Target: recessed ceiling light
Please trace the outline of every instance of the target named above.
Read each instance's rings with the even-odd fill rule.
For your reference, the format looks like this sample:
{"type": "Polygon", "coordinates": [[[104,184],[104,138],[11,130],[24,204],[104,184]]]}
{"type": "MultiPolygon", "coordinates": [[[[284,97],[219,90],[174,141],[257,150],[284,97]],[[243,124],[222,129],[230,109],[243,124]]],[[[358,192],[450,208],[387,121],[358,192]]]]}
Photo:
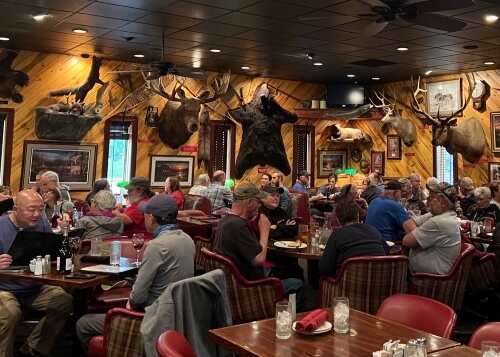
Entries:
{"type": "Polygon", "coordinates": [[[486,65],[493,65],[496,63],[492,61],[487,61],[483,63],[486,65]]]}
{"type": "Polygon", "coordinates": [[[0,41],[8,41],[11,40],[7,37],[0,37],[0,41]]]}
{"type": "Polygon", "coordinates": [[[494,15],[487,15],[484,17],[486,22],[489,23],[493,23],[497,21],[498,20],[498,16],[494,15]]]}
{"type": "Polygon", "coordinates": [[[139,58],[144,58],[145,57],[144,54],[134,54],[134,57],[139,58]]]}
{"type": "Polygon", "coordinates": [[[316,62],[312,64],[315,66],[321,66],[324,64],[321,62],[316,62]]]}
{"type": "Polygon", "coordinates": [[[348,74],[347,77],[352,78],[356,77],[355,76],[354,74],[348,74]]]}
{"type": "Polygon", "coordinates": [[[372,80],[380,80],[380,78],[378,77],[372,77],[372,80]]]}
{"type": "Polygon", "coordinates": [[[209,52],[215,53],[219,53],[222,51],[219,49],[214,48],[209,50],[211,51],[209,52]]]}
{"type": "Polygon", "coordinates": [[[249,70],[251,68],[248,66],[241,66],[241,69],[245,70],[249,70]]]}
{"type": "Polygon", "coordinates": [[[397,50],[400,51],[407,51],[410,49],[406,47],[398,47],[397,50]]]}
{"type": "Polygon", "coordinates": [[[81,33],[79,34],[87,33],[87,30],[79,28],[76,28],[72,30],[75,33],[81,33]]]}
{"type": "Polygon", "coordinates": [[[52,15],[48,14],[35,14],[37,15],[32,15],[33,19],[37,21],[41,21],[45,19],[47,17],[52,17],[52,15]]]}
{"type": "Polygon", "coordinates": [[[429,70],[425,72],[425,75],[428,75],[432,73],[432,70],[429,70]]]}

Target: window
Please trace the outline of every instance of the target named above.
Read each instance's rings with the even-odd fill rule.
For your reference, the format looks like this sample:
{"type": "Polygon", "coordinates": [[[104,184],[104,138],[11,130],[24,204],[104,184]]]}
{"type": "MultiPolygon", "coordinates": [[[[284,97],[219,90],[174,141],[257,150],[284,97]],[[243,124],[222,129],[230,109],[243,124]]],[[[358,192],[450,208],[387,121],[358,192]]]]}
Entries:
{"type": "MultiPolygon", "coordinates": [[[[10,185],[10,179],[12,156],[13,126],[14,124],[14,109],[6,109],[2,108],[0,111],[0,177],[2,185],[10,185]]],[[[24,188],[21,186],[20,190],[24,188]]]]}
{"type": "Polygon", "coordinates": [[[458,174],[457,165],[456,154],[449,154],[444,147],[440,146],[435,146],[433,152],[434,150],[434,154],[433,163],[434,161],[433,175],[437,178],[438,182],[446,182],[452,184],[458,181],[458,174]]]}
{"type": "Polygon", "coordinates": [[[131,177],[135,176],[137,141],[137,118],[133,117],[112,117],[105,122],[105,132],[103,156],[103,176],[107,178],[110,183],[112,191],[116,196],[121,196],[123,190],[116,185],[122,181],[128,181],[131,177]]]}
{"type": "Polygon", "coordinates": [[[222,121],[211,121],[211,142],[210,161],[208,164],[207,171],[210,175],[217,170],[221,170],[225,172],[227,178],[234,177],[235,169],[235,144],[236,140],[235,136],[236,130],[234,123],[227,120],[222,121]]]}
{"type": "Polygon", "coordinates": [[[315,126],[309,126],[295,125],[293,133],[293,163],[292,168],[293,172],[292,181],[292,185],[298,177],[295,177],[299,170],[306,170],[311,174],[310,181],[310,186],[314,187],[314,162],[315,142],[314,144],[315,132],[315,126]]]}

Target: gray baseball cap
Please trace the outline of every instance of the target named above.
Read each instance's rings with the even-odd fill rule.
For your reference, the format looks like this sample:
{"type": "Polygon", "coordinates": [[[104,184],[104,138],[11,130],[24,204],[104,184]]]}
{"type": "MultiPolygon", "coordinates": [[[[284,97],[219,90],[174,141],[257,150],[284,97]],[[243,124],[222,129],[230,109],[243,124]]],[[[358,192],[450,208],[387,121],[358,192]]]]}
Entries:
{"type": "Polygon", "coordinates": [[[175,212],[177,217],[178,208],[176,200],[172,196],[165,194],[158,194],[149,199],[149,201],[139,203],[138,210],[143,213],[148,213],[153,215],[153,216],[165,218],[171,215],[175,212]]]}

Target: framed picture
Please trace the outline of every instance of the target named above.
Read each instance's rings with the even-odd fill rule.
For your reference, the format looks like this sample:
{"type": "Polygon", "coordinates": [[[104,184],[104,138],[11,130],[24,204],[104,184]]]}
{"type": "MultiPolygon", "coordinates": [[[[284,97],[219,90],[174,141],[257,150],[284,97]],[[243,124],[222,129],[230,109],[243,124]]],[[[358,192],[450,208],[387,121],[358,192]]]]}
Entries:
{"type": "Polygon", "coordinates": [[[500,162],[489,162],[488,165],[488,174],[489,180],[490,182],[494,180],[500,180],[500,162]]]}
{"type": "Polygon", "coordinates": [[[427,90],[427,96],[426,100],[427,106],[427,111],[431,116],[436,117],[439,110],[440,116],[450,115],[454,111],[460,108],[462,104],[461,87],[461,78],[452,80],[439,82],[429,83],[426,84],[427,90]]]}
{"type": "Polygon", "coordinates": [[[500,112],[491,112],[490,116],[491,118],[491,125],[490,129],[491,133],[491,151],[494,152],[500,152],[500,112]]]}
{"type": "Polygon", "coordinates": [[[401,137],[397,135],[388,135],[387,138],[387,159],[395,160],[396,159],[401,159],[402,156],[401,151],[401,137]]]}
{"type": "Polygon", "coordinates": [[[25,141],[24,146],[23,163],[21,177],[21,185],[20,189],[31,187],[35,182],[36,175],[42,170],[49,170],[58,173],[60,183],[68,186],[70,191],[84,191],[91,190],[95,179],[95,173],[97,144],[87,143],[53,142],[51,141],[25,141]]]}
{"type": "Polygon", "coordinates": [[[151,155],[150,175],[151,187],[163,187],[167,178],[175,175],[179,180],[181,186],[192,186],[193,182],[194,168],[194,156],[178,156],[156,155],[151,155]]]}
{"type": "Polygon", "coordinates": [[[384,154],[386,154],[382,151],[371,151],[371,167],[370,172],[374,172],[379,174],[382,175],[384,174],[384,154]]]}
{"type": "Polygon", "coordinates": [[[344,173],[346,167],[346,163],[347,151],[342,150],[337,151],[327,150],[318,150],[318,178],[327,178],[330,173],[337,173],[335,174],[344,173]]]}

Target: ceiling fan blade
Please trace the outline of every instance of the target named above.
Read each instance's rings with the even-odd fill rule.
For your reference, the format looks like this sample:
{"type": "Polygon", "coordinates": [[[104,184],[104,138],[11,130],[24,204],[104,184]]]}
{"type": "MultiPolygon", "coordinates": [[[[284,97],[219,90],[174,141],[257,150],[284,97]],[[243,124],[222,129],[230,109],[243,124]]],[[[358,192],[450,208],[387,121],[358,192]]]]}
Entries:
{"type": "Polygon", "coordinates": [[[208,78],[207,74],[203,70],[199,69],[198,70],[193,68],[183,67],[176,67],[170,70],[169,69],[169,73],[174,74],[180,76],[196,79],[198,79],[202,80],[208,78]]]}
{"type": "Polygon", "coordinates": [[[367,26],[360,32],[359,37],[369,37],[374,35],[382,31],[388,24],[388,22],[376,22],[376,21],[371,23],[367,26]]]}
{"type": "Polygon", "coordinates": [[[408,16],[402,15],[400,18],[408,22],[418,25],[431,28],[448,32],[452,32],[461,30],[467,26],[467,22],[464,22],[439,15],[433,14],[424,13],[420,13],[416,16],[408,16]]]}
{"type": "Polygon", "coordinates": [[[385,7],[389,8],[389,6],[380,0],[356,0],[356,1],[364,4],[370,7],[374,7],[377,6],[381,7],[385,7]]]}
{"type": "Polygon", "coordinates": [[[116,70],[112,71],[108,71],[107,73],[138,73],[146,71],[144,70],[116,70]]]}
{"type": "Polygon", "coordinates": [[[146,79],[149,80],[153,80],[157,79],[161,77],[161,74],[157,71],[146,71],[145,74],[146,79]]]}
{"type": "Polygon", "coordinates": [[[414,3],[409,6],[418,8],[419,13],[436,12],[453,10],[465,8],[475,6],[478,4],[473,0],[456,0],[452,1],[448,0],[428,0],[425,1],[414,3]]]}

